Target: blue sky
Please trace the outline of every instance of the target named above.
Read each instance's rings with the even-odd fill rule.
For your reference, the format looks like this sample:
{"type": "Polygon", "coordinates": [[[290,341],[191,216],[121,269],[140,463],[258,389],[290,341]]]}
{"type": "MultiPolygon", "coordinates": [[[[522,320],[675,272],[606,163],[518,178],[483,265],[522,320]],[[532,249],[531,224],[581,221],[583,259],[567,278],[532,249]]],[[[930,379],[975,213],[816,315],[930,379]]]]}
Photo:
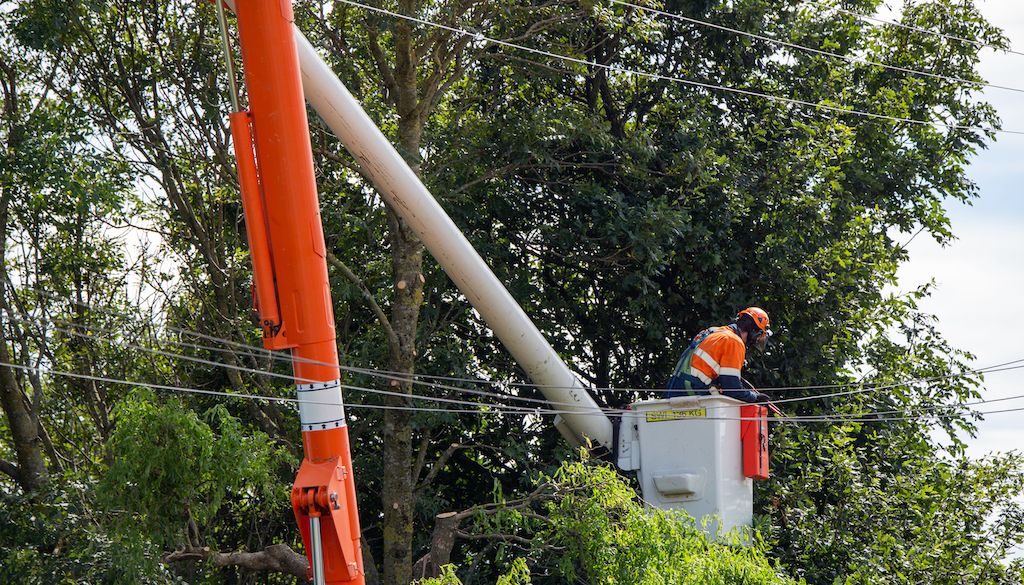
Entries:
{"type": "MultiPolygon", "coordinates": [[[[1024,357],[1024,338],[1017,324],[1024,320],[1024,136],[1003,134],[986,150],[979,153],[970,164],[969,175],[979,186],[980,196],[969,206],[954,204],[950,209],[953,231],[959,239],[944,249],[928,238],[917,238],[909,247],[910,261],[901,271],[901,289],[908,289],[934,278],[939,285],[934,294],[921,305],[923,309],[936,315],[940,321],[940,329],[953,345],[976,354],[975,365],[982,367],[1024,357]]],[[[1024,450],[1023,412],[989,415],[979,426],[978,436],[969,440],[969,455],[980,456],[995,451],[1024,450]]],[[[1014,50],[1024,51],[1024,10],[1019,0],[978,0],[981,11],[988,19],[1003,28],[1014,50]]],[[[1020,72],[1024,70],[1024,55],[999,54],[987,49],[982,55],[981,72],[988,82],[1016,87],[1024,87],[1020,72]]],[[[987,88],[983,96],[999,110],[1005,130],[1024,130],[1024,94],[987,88]]],[[[984,399],[1002,398],[1024,394],[1024,385],[1018,381],[1024,369],[988,374],[982,394],[984,399]]],[[[1024,407],[1024,398],[980,406],[979,411],[1024,407]]]]}

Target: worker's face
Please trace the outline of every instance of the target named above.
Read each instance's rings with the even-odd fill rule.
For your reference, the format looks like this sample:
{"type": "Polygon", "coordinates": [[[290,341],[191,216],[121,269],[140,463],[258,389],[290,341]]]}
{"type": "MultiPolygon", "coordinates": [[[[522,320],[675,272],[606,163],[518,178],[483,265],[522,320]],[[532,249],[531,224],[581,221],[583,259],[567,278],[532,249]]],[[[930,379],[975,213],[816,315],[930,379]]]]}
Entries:
{"type": "Polygon", "coordinates": [[[764,351],[768,344],[768,338],[771,337],[771,330],[767,329],[763,331],[759,329],[756,329],[750,332],[742,331],[742,337],[747,346],[756,348],[760,351],[764,351]]]}
{"type": "Polygon", "coordinates": [[[748,344],[763,352],[766,348],[768,338],[772,336],[772,331],[767,329],[765,330],[755,330],[750,333],[748,339],[748,344]]]}

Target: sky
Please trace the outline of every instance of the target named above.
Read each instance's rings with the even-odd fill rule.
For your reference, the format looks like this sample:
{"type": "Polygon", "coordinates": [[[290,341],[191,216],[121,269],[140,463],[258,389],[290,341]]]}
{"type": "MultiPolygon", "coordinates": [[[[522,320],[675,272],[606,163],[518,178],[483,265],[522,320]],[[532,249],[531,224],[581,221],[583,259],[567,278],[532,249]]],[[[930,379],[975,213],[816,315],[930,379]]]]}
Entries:
{"type": "MultiPolygon", "coordinates": [[[[1024,135],[1003,134],[971,160],[967,175],[979,186],[979,197],[969,206],[954,203],[949,207],[952,229],[958,240],[944,248],[923,235],[909,245],[910,261],[900,270],[900,289],[907,290],[934,278],[938,286],[932,296],[921,303],[921,308],[939,318],[939,328],[952,345],[977,355],[973,364],[982,367],[1024,358],[1024,336],[1016,323],[1024,322],[1024,167],[1024,135]]],[[[977,458],[996,451],[1024,450],[1024,411],[992,414],[979,423],[977,437],[967,438],[969,455],[977,458]]],[[[1013,49],[1024,52],[1024,8],[1019,0],[975,0],[988,20],[1002,27],[1013,49]]],[[[1004,54],[984,50],[980,69],[987,82],[1024,88],[1019,72],[1024,68],[1024,55],[1004,54]]],[[[987,88],[983,97],[998,109],[1006,130],[1024,130],[1024,94],[987,88]]],[[[1024,385],[1018,381],[1024,369],[987,374],[981,399],[995,399],[1024,394],[1024,385]]],[[[1024,407],[1024,398],[978,406],[979,411],[1024,407]]]]}

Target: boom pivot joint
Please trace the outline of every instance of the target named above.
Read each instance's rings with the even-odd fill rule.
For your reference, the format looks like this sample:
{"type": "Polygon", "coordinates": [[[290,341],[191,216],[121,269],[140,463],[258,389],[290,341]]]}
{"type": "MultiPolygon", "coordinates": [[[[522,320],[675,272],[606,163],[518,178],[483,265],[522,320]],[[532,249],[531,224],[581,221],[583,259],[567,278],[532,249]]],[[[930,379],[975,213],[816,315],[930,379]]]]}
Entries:
{"type": "MultiPolygon", "coordinates": [[[[323,559],[326,582],[348,581],[356,578],[359,572],[348,508],[353,503],[347,502],[345,480],[348,476],[348,471],[338,457],[317,463],[305,458],[302,464],[290,494],[293,510],[307,551],[317,549],[340,550],[341,558],[337,560],[328,555],[323,559]],[[320,543],[313,542],[315,536],[310,529],[310,518],[320,518],[320,543]]],[[[309,569],[312,579],[314,566],[309,569]]]]}

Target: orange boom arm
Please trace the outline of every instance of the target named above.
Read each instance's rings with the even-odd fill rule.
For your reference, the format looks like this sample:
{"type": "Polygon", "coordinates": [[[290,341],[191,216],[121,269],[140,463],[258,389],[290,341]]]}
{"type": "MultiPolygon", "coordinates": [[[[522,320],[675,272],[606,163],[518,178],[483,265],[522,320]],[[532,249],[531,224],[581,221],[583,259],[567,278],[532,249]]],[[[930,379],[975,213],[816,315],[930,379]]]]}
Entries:
{"type": "Polygon", "coordinates": [[[254,297],[267,349],[291,349],[298,393],[305,456],[292,490],[292,506],[311,565],[310,574],[316,583],[364,583],[357,508],[347,428],[342,401],[335,330],[306,110],[292,25],[292,8],[289,0],[246,0],[237,2],[237,16],[249,110],[230,116],[254,271],[254,297]]]}

